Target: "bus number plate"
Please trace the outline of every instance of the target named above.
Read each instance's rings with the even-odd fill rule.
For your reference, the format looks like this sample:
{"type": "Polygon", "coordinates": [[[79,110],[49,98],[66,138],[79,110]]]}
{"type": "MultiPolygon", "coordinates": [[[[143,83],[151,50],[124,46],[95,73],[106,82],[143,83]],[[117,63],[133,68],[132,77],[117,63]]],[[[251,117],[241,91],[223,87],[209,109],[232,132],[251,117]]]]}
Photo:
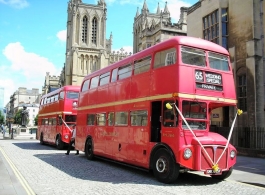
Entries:
{"type": "Polygon", "coordinates": [[[222,173],[221,169],[217,169],[219,170],[216,172],[213,170],[211,169],[209,169],[205,171],[205,174],[221,174],[222,173]]]}

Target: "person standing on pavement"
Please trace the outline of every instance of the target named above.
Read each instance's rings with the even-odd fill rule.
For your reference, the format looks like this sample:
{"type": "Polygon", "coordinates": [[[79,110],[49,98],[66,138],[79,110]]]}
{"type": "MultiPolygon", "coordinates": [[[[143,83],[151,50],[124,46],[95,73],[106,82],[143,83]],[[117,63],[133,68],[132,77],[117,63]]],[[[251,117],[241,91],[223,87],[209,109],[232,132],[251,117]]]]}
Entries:
{"type": "MultiPolygon", "coordinates": [[[[69,142],[67,153],[64,154],[69,155],[71,149],[73,144],[75,144],[76,130],[76,125],[73,125],[73,129],[71,131],[72,136],[71,137],[70,144],[69,142]]],[[[79,150],[76,150],[76,154],[74,155],[79,155],[79,150]]]]}
{"type": "Polygon", "coordinates": [[[3,135],[3,139],[5,136],[6,130],[3,124],[1,126],[3,135]]]}

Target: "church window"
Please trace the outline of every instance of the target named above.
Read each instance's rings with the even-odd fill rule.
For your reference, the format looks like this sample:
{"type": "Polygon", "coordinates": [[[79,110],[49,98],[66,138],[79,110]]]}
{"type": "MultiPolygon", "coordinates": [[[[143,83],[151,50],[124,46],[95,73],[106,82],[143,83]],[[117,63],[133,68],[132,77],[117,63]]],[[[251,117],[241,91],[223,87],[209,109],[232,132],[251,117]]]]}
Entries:
{"type": "Polygon", "coordinates": [[[87,30],[88,26],[86,25],[88,25],[87,21],[87,17],[85,15],[83,18],[82,33],[82,41],[83,43],[87,43],[87,30]]]}
{"type": "Polygon", "coordinates": [[[94,17],[92,21],[92,42],[93,44],[97,44],[97,19],[94,17]]]}

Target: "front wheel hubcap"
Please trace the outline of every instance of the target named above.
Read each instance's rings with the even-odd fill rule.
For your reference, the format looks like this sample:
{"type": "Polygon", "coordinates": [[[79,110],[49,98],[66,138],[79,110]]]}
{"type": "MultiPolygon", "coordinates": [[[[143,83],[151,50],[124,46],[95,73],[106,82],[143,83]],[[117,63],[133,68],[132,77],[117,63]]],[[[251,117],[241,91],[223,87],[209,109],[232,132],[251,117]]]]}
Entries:
{"type": "Polygon", "coordinates": [[[163,173],[166,169],[166,161],[164,159],[160,158],[159,158],[156,163],[156,168],[158,172],[163,173]]]}

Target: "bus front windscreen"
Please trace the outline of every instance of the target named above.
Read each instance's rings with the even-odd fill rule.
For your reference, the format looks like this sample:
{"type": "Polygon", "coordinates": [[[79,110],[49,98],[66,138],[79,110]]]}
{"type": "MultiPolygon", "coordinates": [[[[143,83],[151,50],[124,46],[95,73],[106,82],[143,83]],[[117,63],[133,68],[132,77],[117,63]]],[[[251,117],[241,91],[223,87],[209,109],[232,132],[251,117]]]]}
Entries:
{"type": "Polygon", "coordinates": [[[78,94],[78,92],[68,91],[66,93],[66,98],[69,99],[78,99],[79,92],[78,94]]]}
{"type": "MultiPolygon", "coordinates": [[[[192,130],[205,130],[206,128],[206,122],[207,114],[206,109],[207,111],[207,105],[205,102],[191,101],[183,101],[182,104],[182,112],[185,119],[189,126],[192,130]]],[[[185,129],[189,129],[183,119],[182,124],[182,128],[185,129]]]]}

